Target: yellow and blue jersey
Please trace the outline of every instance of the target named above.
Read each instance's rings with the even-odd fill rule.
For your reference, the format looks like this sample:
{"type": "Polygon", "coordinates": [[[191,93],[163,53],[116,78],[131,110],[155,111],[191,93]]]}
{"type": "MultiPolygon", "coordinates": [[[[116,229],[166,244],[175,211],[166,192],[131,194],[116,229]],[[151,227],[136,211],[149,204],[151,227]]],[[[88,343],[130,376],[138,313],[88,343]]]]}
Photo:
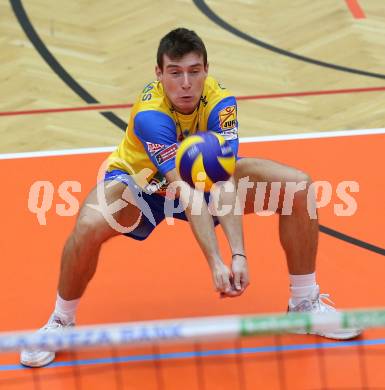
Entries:
{"type": "Polygon", "coordinates": [[[200,131],[213,131],[222,135],[230,144],[236,157],[238,152],[238,128],[236,99],[212,77],[206,77],[203,92],[198,106],[192,114],[186,115],[176,112],[166,95],[161,82],[155,81],[147,85],[139,96],[132,109],[129,122],[123,139],[119,146],[109,157],[109,170],[122,170],[133,176],[138,185],[147,192],[163,193],[167,184],[164,175],[169,171],[175,168],[175,157],[178,144],[186,137],[200,131]]]}

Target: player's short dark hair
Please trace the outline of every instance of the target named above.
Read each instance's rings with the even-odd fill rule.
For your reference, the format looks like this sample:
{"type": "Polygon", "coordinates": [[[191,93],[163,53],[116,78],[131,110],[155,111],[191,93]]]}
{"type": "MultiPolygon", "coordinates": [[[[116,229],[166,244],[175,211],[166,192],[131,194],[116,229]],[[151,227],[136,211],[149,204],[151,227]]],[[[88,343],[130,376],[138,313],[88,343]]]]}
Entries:
{"type": "Polygon", "coordinates": [[[194,31],[183,28],[178,28],[171,31],[162,38],[159,44],[157,55],[157,63],[159,67],[163,70],[163,57],[165,53],[169,58],[174,60],[182,58],[186,54],[193,52],[203,56],[204,65],[207,66],[207,52],[204,44],[202,40],[194,31]]]}

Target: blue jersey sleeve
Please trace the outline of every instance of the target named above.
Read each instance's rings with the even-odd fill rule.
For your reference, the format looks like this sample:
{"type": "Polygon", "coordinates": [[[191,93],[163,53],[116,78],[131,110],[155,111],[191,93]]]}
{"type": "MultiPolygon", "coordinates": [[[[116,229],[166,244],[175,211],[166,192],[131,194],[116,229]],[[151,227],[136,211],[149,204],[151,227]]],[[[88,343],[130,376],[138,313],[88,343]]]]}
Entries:
{"type": "Polygon", "coordinates": [[[175,158],[177,147],[177,142],[176,127],[174,121],[167,115],[161,112],[153,110],[139,112],[134,119],[134,130],[135,134],[142,143],[149,157],[160,173],[164,175],[175,167],[175,158]]]}
{"type": "Polygon", "coordinates": [[[218,133],[222,135],[229,143],[232,149],[235,156],[237,157],[238,149],[239,145],[238,130],[237,109],[237,105],[235,97],[231,96],[223,99],[213,108],[209,116],[207,125],[207,129],[218,133]]]}

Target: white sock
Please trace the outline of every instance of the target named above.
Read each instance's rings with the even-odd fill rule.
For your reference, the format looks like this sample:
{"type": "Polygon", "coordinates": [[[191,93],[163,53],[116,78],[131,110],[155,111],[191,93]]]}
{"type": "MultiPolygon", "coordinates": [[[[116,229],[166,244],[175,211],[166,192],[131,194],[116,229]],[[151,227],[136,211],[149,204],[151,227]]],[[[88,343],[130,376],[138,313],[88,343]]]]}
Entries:
{"type": "Polygon", "coordinates": [[[291,298],[291,302],[295,305],[299,304],[303,299],[312,295],[317,286],[316,281],[316,277],[315,272],[311,274],[301,275],[295,275],[289,274],[290,284],[291,298]]]}
{"type": "Polygon", "coordinates": [[[58,293],[55,306],[54,313],[56,315],[66,324],[75,322],[76,312],[78,306],[80,301],[80,297],[79,299],[69,300],[65,300],[60,297],[58,293]]]}

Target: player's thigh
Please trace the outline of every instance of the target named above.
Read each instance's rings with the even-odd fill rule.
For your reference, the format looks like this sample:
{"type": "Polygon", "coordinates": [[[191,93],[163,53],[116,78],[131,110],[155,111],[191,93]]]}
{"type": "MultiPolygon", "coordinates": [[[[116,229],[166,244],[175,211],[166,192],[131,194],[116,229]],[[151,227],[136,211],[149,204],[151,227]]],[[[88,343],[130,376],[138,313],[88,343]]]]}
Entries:
{"type": "Polygon", "coordinates": [[[238,184],[238,189],[246,188],[245,205],[245,213],[251,213],[256,211],[255,208],[263,193],[264,195],[263,202],[259,201],[264,210],[270,210],[272,207],[276,212],[282,209],[286,187],[287,183],[292,183],[291,186],[297,185],[298,190],[307,188],[311,181],[310,177],[304,172],[296,168],[272,160],[253,158],[244,158],[237,161],[234,176],[238,184]],[[276,202],[271,198],[276,195],[278,198],[276,202]]]}
{"type": "Polygon", "coordinates": [[[140,220],[141,216],[141,210],[136,206],[135,198],[130,189],[126,184],[116,181],[105,181],[98,184],[88,195],[83,203],[78,216],[77,224],[87,229],[92,229],[100,234],[108,237],[120,234],[126,232],[124,228],[129,228],[136,225],[140,220]]]}
{"type": "Polygon", "coordinates": [[[309,181],[310,179],[308,175],[299,169],[271,160],[254,158],[243,158],[237,161],[235,173],[234,175],[238,178],[249,176],[253,181],[268,182],[292,182],[309,181]]]}

